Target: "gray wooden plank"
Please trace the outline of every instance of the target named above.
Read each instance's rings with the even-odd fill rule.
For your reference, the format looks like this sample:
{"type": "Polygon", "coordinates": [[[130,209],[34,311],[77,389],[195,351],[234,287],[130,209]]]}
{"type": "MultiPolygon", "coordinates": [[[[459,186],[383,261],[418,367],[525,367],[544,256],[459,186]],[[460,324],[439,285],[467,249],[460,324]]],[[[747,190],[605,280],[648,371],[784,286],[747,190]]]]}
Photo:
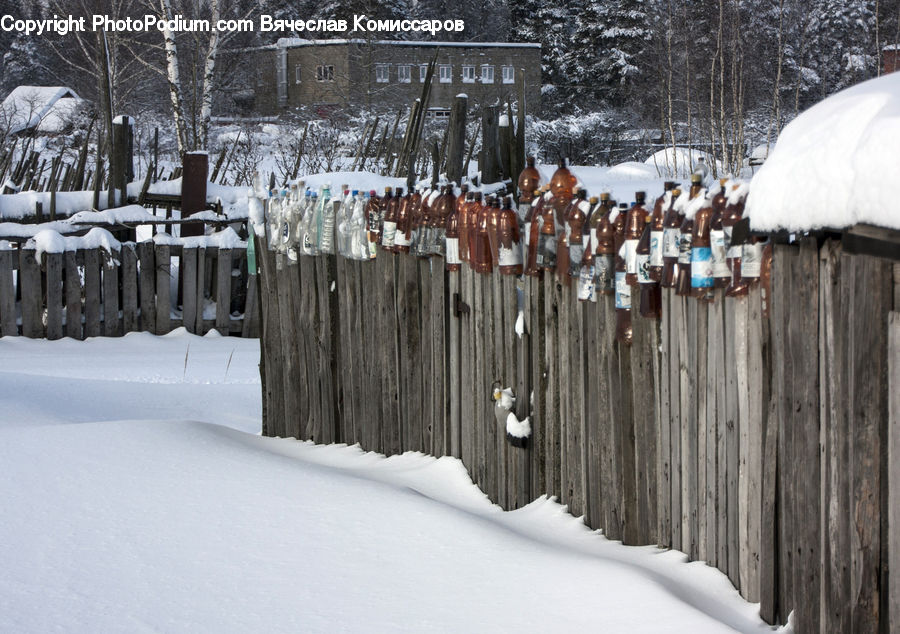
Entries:
{"type": "Polygon", "coordinates": [[[252,338],[259,337],[259,326],[260,322],[259,311],[260,308],[257,299],[257,294],[258,274],[248,274],[247,279],[246,301],[244,311],[244,316],[242,322],[241,336],[247,338],[252,338]]]}
{"type": "Polygon", "coordinates": [[[725,542],[727,554],[724,562],[720,562],[720,568],[727,566],[726,573],[733,584],[738,587],[740,582],[739,575],[739,522],[740,504],[738,488],[739,472],[739,445],[738,394],[736,370],[736,361],[735,300],[727,297],[724,302],[725,344],[724,348],[725,388],[724,415],[726,504],[727,526],[725,542]]]}
{"type": "Polygon", "coordinates": [[[138,331],[138,294],[137,259],[134,244],[127,243],[122,245],[120,253],[121,262],[122,290],[122,329],[124,333],[138,331]]]}
{"type": "MultiPolygon", "coordinates": [[[[211,287],[208,282],[208,276],[207,274],[210,269],[210,262],[208,256],[209,251],[204,247],[197,248],[196,261],[196,281],[194,285],[196,299],[194,300],[195,310],[195,323],[193,329],[194,333],[202,336],[207,332],[203,315],[207,298],[211,296],[211,287]]],[[[273,268],[271,272],[271,292],[277,293],[276,270],[273,268]]],[[[271,253],[272,258],[276,257],[274,253],[271,253]]],[[[272,263],[275,267],[275,262],[273,258],[272,263]]],[[[277,303],[273,307],[277,307],[277,303]]]]}
{"type": "Polygon", "coordinates": [[[16,319],[14,273],[15,250],[0,250],[0,336],[18,336],[18,330],[16,319]]]}
{"type": "MultiPolygon", "coordinates": [[[[76,252],[67,250],[65,257],[66,280],[65,284],[66,302],[66,336],[75,339],[83,339],[82,324],[82,286],[81,277],[77,263],[76,252]]],[[[2,290],[0,290],[0,297],[2,297],[2,290]]]]}
{"type": "Polygon", "coordinates": [[[672,544],[672,522],[671,507],[672,503],[671,462],[671,424],[672,412],[670,403],[669,372],[670,338],[669,334],[671,314],[668,308],[667,293],[662,296],[662,313],[660,323],[660,355],[653,357],[659,361],[654,371],[657,407],[657,545],[661,548],[670,548],[672,544]]]}
{"type": "MultiPolygon", "coordinates": [[[[888,478],[887,485],[890,498],[887,506],[889,530],[887,534],[889,554],[888,565],[889,570],[900,571],[900,312],[890,312],[888,320],[888,393],[889,397],[888,410],[889,414],[888,425],[888,478]]],[[[889,597],[888,631],[900,631],[900,582],[895,578],[888,588],[889,597]]]]}
{"type": "Polygon", "coordinates": [[[171,272],[170,249],[168,245],[156,244],[155,249],[156,291],[156,324],[155,333],[159,335],[168,333],[171,329],[170,319],[171,303],[171,272]]]}
{"type": "MultiPolygon", "coordinates": [[[[423,329],[423,336],[431,338],[432,348],[432,366],[434,374],[433,383],[434,397],[432,401],[433,421],[433,436],[432,453],[437,456],[450,455],[449,409],[448,404],[449,391],[448,358],[447,288],[447,280],[448,274],[445,270],[443,260],[432,258],[429,262],[429,275],[431,305],[429,309],[432,331],[423,329]]],[[[425,385],[427,390],[428,381],[425,385]]]]}
{"type": "Polygon", "coordinates": [[[669,420],[670,426],[671,503],[670,507],[671,521],[671,547],[679,550],[683,550],[682,485],[682,477],[684,470],[681,448],[681,406],[680,387],[681,347],[679,343],[679,337],[685,326],[681,300],[675,294],[673,289],[663,289],[665,310],[670,316],[668,324],[668,367],[670,410],[669,420]]]}
{"type": "Polygon", "coordinates": [[[35,259],[36,251],[33,249],[19,248],[19,272],[18,277],[21,290],[20,294],[22,334],[30,338],[44,338],[45,332],[42,318],[43,306],[43,298],[40,265],[35,259]]]}
{"type": "Polygon", "coordinates": [[[761,295],[759,286],[752,291],[749,300],[747,355],[748,408],[746,417],[748,422],[747,481],[747,548],[748,552],[747,565],[748,569],[747,578],[748,585],[743,595],[749,602],[756,603],[760,602],[760,560],[762,513],[762,481],[764,442],[764,414],[763,405],[764,385],[762,349],[764,344],[763,339],[761,295]]]}
{"type": "Polygon", "coordinates": [[[697,485],[697,559],[709,562],[706,516],[707,512],[707,406],[707,348],[708,312],[705,302],[692,301],[693,314],[696,319],[691,344],[695,350],[695,361],[694,368],[695,376],[693,401],[696,405],[696,429],[697,439],[696,443],[697,485]]]}
{"type": "Polygon", "coordinates": [[[717,315],[714,296],[714,301],[706,305],[706,367],[707,379],[697,387],[705,391],[706,411],[706,462],[705,466],[706,470],[706,517],[700,519],[706,526],[707,547],[705,557],[707,564],[713,567],[717,566],[718,554],[718,487],[717,466],[718,454],[717,419],[718,415],[717,386],[718,378],[723,370],[719,362],[718,352],[721,348],[719,342],[719,325],[716,320],[717,315]]]}
{"type": "Polygon", "coordinates": [[[140,312],[140,331],[156,332],[156,308],[155,287],[156,283],[155,264],[155,251],[153,242],[142,242],[137,245],[139,260],[140,312]]]}
{"type": "Polygon", "coordinates": [[[529,347],[531,387],[528,397],[530,404],[532,435],[530,440],[531,462],[531,493],[533,498],[548,492],[546,473],[546,454],[547,446],[546,417],[547,367],[544,352],[546,335],[544,306],[546,299],[545,290],[540,279],[533,277],[527,277],[527,288],[529,298],[530,349],[529,347]]]}
{"type": "Polygon", "coordinates": [[[460,292],[460,280],[462,276],[462,271],[448,273],[447,291],[446,300],[449,304],[447,321],[448,341],[448,375],[449,417],[448,421],[449,441],[446,454],[461,459],[461,436],[460,438],[462,400],[460,371],[462,366],[461,351],[460,352],[462,318],[455,314],[455,299],[460,292]]]}
{"type": "Polygon", "coordinates": [[[182,251],[180,271],[182,282],[182,316],[183,324],[187,331],[196,334],[198,304],[197,303],[197,264],[198,248],[186,248],[182,251]]]}
{"type": "Polygon", "coordinates": [[[232,249],[219,248],[218,253],[216,273],[217,280],[216,283],[216,315],[215,319],[216,329],[223,335],[227,336],[231,310],[232,262],[232,249]]]}
{"type": "MultiPolygon", "coordinates": [[[[491,340],[493,344],[492,373],[501,384],[501,388],[513,387],[512,376],[509,372],[505,360],[505,347],[504,342],[508,334],[506,327],[501,276],[498,270],[494,270],[489,279],[490,284],[486,288],[486,292],[490,293],[490,300],[486,299],[486,304],[490,304],[491,308],[493,335],[491,340]]],[[[488,445],[488,449],[493,448],[491,461],[495,470],[495,499],[502,508],[508,509],[506,478],[506,447],[505,434],[501,434],[501,426],[495,415],[489,417],[488,422],[491,432],[492,443],[488,445]]]]}
{"type": "MultiPolygon", "coordinates": [[[[277,298],[277,327],[280,331],[282,351],[282,377],[283,433],[283,437],[303,438],[300,426],[300,402],[298,389],[300,369],[299,351],[297,343],[297,327],[292,309],[292,288],[289,269],[293,269],[297,264],[289,266],[286,253],[275,253],[274,292],[277,298]]],[[[222,278],[223,261],[219,256],[217,268],[217,293],[222,293],[220,285],[222,278]]],[[[223,298],[222,294],[217,294],[216,327],[219,328],[220,320],[219,304],[223,298]]]]}
{"type": "Polygon", "coordinates": [[[110,337],[121,336],[119,312],[119,265],[115,260],[117,253],[109,254],[104,253],[102,269],[103,279],[103,327],[104,335],[110,337]]]}
{"type": "Polygon", "coordinates": [[[62,338],[63,334],[63,287],[63,277],[64,253],[46,253],[46,337],[51,340],[62,338]]]}
{"type": "Polygon", "coordinates": [[[84,250],[84,288],[85,293],[84,308],[85,317],[84,332],[85,338],[101,336],[100,323],[101,293],[101,255],[98,248],[84,250]]]}
{"type": "Polygon", "coordinates": [[[716,548],[715,566],[727,575],[728,569],[728,510],[727,487],[727,422],[725,350],[725,308],[726,300],[723,289],[716,289],[715,300],[712,305],[709,319],[710,337],[708,352],[711,358],[710,371],[714,381],[715,399],[715,406],[713,410],[716,452],[715,486],[716,490],[715,518],[716,528],[715,542],[716,548]]]}

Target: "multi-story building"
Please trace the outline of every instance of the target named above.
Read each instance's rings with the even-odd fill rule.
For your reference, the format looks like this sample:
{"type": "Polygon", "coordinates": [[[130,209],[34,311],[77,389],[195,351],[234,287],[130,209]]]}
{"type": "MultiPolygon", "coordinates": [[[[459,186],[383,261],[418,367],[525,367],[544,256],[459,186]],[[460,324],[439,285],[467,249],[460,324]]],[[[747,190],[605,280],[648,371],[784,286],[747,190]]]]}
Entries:
{"type": "Polygon", "coordinates": [[[260,115],[276,115],[300,106],[310,106],[321,110],[323,114],[349,107],[359,107],[376,110],[406,107],[421,95],[430,61],[436,60],[429,104],[429,115],[446,117],[456,95],[463,93],[468,96],[470,105],[502,103],[516,100],[520,82],[524,80],[526,108],[527,113],[537,113],[540,106],[540,44],[529,44],[476,42],[472,43],[341,39],[337,40],[312,40],[283,38],[273,45],[241,50],[242,66],[251,73],[251,87],[241,93],[243,105],[260,115]]]}

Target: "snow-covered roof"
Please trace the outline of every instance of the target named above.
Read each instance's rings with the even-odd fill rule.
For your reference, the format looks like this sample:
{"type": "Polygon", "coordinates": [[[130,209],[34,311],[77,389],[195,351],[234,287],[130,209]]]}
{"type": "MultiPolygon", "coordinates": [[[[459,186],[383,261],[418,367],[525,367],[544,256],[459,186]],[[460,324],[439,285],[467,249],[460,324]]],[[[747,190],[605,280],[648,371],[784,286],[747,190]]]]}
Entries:
{"type": "Polygon", "coordinates": [[[843,228],[859,223],[866,223],[900,230],[900,207],[897,202],[897,179],[900,162],[900,73],[892,73],[862,83],[831,96],[800,115],[783,130],[767,160],[752,180],[746,208],[753,229],[800,231],[822,228],[843,228]]]}
{"type": "Polygon", "coordinates": [[[481,42],[465,42],[394,40],[376,40],[372,41],[363,39],[322,39],[316,40],[300,38],[278,38],[277,47],[288,48],[307,46],[317,46],[347,44],[357,44],[399,46],[458,48],[541,48],[540,43],[481,42]]]}
{"type": "Polygon", "coordinates": [[[72,89],[60,86],[18,86],[10,92],[0,105],[1,124],[10,134],[33,128],[48,132],[61,131],[69,121],[75,109],[83,101],[72,89]]]}

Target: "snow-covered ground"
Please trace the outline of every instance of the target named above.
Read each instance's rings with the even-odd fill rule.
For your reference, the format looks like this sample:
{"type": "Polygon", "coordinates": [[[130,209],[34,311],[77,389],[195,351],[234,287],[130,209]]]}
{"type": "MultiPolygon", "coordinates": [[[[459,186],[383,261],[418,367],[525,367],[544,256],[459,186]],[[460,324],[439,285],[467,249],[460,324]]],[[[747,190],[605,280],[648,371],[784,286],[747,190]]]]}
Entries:
{"type": "Polygon", "coordinates": [[[259,437],[260,413],[257,340],[191,336],[180,330],[161,338],[137,332],[120,339],[42,341],[0,338],[0,508],[0,630],[7,632],[182,632],[574,631],[659,632],[767,631],[756,606],[745,603],[723,575],[699,562],[687,564],[680,553],[621,546],[586,528],[554,502],[543,498],[516,512],[501,512],[472,484],[459,460],[410,454],[389,459],[352,448],[259,437]]]}

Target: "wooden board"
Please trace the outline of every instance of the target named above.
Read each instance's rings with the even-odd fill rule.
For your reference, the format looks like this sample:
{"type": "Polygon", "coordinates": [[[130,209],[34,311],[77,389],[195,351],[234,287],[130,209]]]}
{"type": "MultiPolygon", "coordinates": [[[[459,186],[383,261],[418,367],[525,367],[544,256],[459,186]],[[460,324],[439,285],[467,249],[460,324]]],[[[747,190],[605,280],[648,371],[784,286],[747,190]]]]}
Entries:
{"type": "MultiPolygon", "coordinates": [[[[68,250],[65,254],[65,260],[66,330],[66,336],[79,340],[83,338],[82,325],[82,288],[81,277],[77,263],[76,252],[68,250]]],[[[0,297],[2,297],[2,291],[0,291],[0,297]]]]}
{"type": "Polygon", "coordinates": [[[10,250],[0,250],[0,336],[18,336],[18,330],[16,321],[14,275],[16,251],[10,250]]]}
{"type": "Polygon", "coordinates": [[[85,294],[84,305],[85,320],[84,327],[84,338],[100,336],[101,280],[101,257],[99,249],[84,250],[84,290],[85,294]]]}
{"type": "MultiPolygon", "coordinates": [[[[194,285],[195,293],[194,305],[195,321],[193,328],[194,333],[203,336],[207,331],[203,315],[207,298],[211,296],[211,288],[207,282],[208,278],[207,274],[210,269],[210,264],[206,248],[202,247],[197,249],[196,276],[196,281],[194,285]]],[[[277,289],[275,285],[275,277],[276,273],[273,269],[272,274],[272,283],[271,292],[277,293],[277,289]]]]}
{"type": "Polygon", "coordinates": [[[155,266],[155,251],[153,242],[142,242],[137,245],[137,249],[139,260],[140,314],[140,331],[156,332],[156,310],[155,287],[156,283],[155,266]]]}
{"type": "Polygon", "coordinates": [[[158,244],[155,248],[156,292],[156,334],[167,334],[170,330],[171,295],[170,286],[171,281],[170,264],[170,246],[158,244]]]}
{"type": "Polygon", "coordinates": [[[46,337],[51,340],[62,338],[63,334],[63,279],[64,253],[46,253],[46,337]]]}
{"type": "MultiPolygon", "coordinates": [[[[888,512],[888,522],[889,530],[887,534],[889,554],[888,565],[889,570],[900,571],[900,312],[889,313],[888,324],[888,393],[889,397],[888,410],[887,444],[888,448],[888,478],[887,485],[889,493],[888,512]]],[[[888,587],[889,595],[888,603],[889,609],[887,631],[900,631],[900,581],[895,577],[888,587]]]]}
{"type": "Polygon", "coordinates": [[[101,266],[103,277],[103,309],[104,335],[110,337],[121,336],[121,330],[119,322],[119,266],[114,259],[120,254],[114,252],[111,256],[101,252],[101,266]]]}
{"type": "Polygon", "coordinates": [[[198,248],[184,248],[181,257],[181,268],[180,273],[182,281],[182,292],[183,300],[182,305],[183,323],[187,331],[191,333],[196,333],[198,304],[197,299],[197,266],[198,248]]]}
{"type": "Polygon", "coordinates": [[[447,378],[448,396],[448,426],[449,439],[446,454],[461,459],[461,411],[462,407],[460,370],[462,366],[461,351],[460,353],[462,317],[456,314],[455,300],[460,292],[460,280],[463,272],[449,272],[447,276],[447,292],[446,296],[449,307],[447,311],[447,342],[448,374],[447,378]]]}
{"type": "Polygon", "coordinates": [[[121,266],[122,310],[122,329],[123,333],[138,331],[138,292],[137,259],[134,244],[123,244],[120,252],[121,266]]]}
{"type": "Polygon", "coordinates": [[[232,286],[232,249],[219,248],[218,252],[216,274],[216,315],[215,319],[216,329],[223,335],[228,335],[230,322],[232,286]]]}
{"type": "Polygon", "coordinates": [[[43,304],[43,298],[40,265],[35,259],[35,249],[20,248],[19,253],[19,275],[22,334],[30,338],[43,338],[45,333],[42,320],[43,304]]]}

